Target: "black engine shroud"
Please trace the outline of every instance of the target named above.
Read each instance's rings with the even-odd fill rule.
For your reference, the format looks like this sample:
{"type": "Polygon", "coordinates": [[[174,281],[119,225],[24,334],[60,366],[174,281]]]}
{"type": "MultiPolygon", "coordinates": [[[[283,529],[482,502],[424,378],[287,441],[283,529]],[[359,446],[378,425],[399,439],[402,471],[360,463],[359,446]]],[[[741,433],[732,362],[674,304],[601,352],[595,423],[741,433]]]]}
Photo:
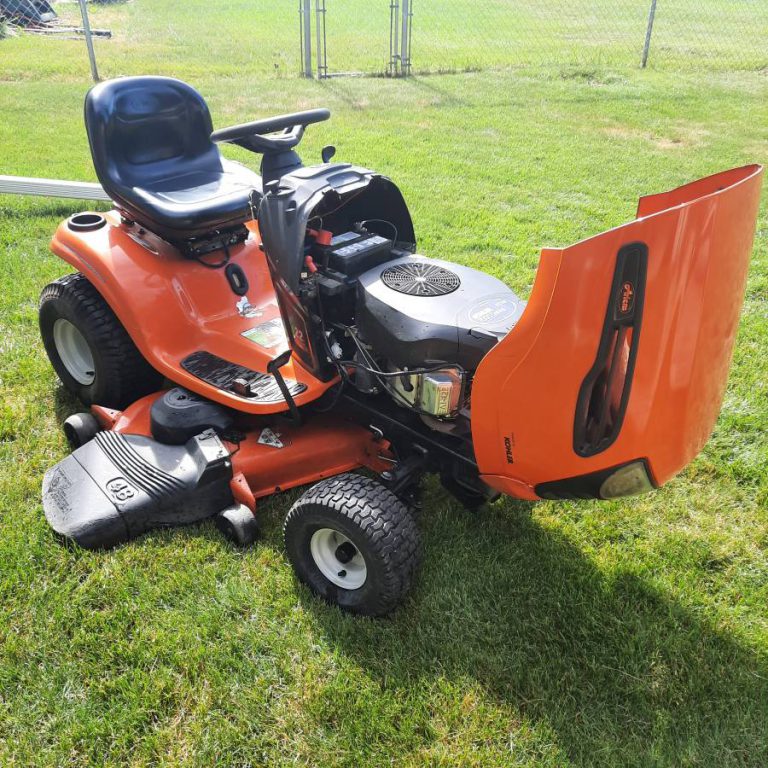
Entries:
{"type": "Polygon", "coordinates": [[[489,275],[464,266],[416,255],[399,258],[368,270],[359,277],[357,285],[356,323],[361,336],[379,355],[401,366],[417,367],[436,361],[455,363],[468,370],[474,370],[484,355],[513,328],[526,305],[501,281],[489,275]]]}
{"type": "Polygon", "coordinates": [[[293,354],[315,375],[326,380],[336,375],[323,335],[328,321],[356,326],[362,340],[372,348],[373,356],[398,366],[419,367],[442,361],[474,371],[484,355],[515,325],[526,305],[506,285],[494,277],[460,265],[415,255],[416,241],[410,214],[400,191],[391,180],[366,169],[346,164],[330,164],[300,168],[267,186],[259,211],[259,224],[282,315],[293,354]],[[324,248],[307,236],[316,229],[332,234],[339,244],[324,248]],[[319,272],[313,275],[305,259],[314,259],[319,272]],[[366,241],[355,242],[356,233],[366,241]]]}

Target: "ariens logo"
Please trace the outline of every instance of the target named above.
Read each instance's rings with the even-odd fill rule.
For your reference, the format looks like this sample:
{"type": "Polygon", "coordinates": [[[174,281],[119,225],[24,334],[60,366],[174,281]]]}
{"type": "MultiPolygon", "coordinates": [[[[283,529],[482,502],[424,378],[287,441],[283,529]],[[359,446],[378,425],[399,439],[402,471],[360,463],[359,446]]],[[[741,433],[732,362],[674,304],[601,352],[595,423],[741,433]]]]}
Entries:
{"type": "Polygon", "coordinates": [[[633,284],[629,281],[623,283],[620,296],[620,302],[619,309],[622,314],[627,314],[632,310],[634,305],[635,291],[633,284]]]}

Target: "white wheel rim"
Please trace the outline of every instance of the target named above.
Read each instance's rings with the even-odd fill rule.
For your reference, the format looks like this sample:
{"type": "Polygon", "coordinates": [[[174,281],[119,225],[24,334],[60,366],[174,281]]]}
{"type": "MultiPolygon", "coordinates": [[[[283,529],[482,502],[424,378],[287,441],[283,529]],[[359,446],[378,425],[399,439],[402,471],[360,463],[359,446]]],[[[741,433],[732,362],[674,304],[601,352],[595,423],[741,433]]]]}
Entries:
{"type": "Polygon", "coordinates": [[[313,535],[310,542],[310,549],[313,560],[323,575],[335,585],[348,590],[354,590],[363,586],[367,577],[367,568],[363,556],[348,537],[338,531],[328,528],[323,528],[316,531],[313,535]],[[350,559],[345,558],[354,552],[350,559]]]}
{"type": "Polygon", "coordinates": [[[95,379],[95,367],[92,352],[87,342],[76,326],[66,319],[60,318],[55,321],[53,328],[53,338],[57,353],[68,373],[81,385],[90,385],[95,379]]]}

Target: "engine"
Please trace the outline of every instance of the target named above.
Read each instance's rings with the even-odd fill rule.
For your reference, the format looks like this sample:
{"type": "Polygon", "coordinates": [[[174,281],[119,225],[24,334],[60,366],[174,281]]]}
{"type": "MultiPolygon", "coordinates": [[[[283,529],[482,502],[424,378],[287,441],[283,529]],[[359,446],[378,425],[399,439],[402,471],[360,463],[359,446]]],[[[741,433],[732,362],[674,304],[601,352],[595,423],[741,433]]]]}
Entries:
{"type": "Polygon", "coordinates": [[[502,281],[465,266],[417,255],[411,219],[400,192],[390,180],[357,167],[342,165],[306,168],[283,177],[279,187],[264,197],[258,219],[293,354],[318,377],[328,380],[340,374],[344,382],[370,395],[387,394],[399,405],[431,420],[449,421],[457,417],[470,396],[473,373],[486,353],[515,326],[526,305],[502,281]]]}
{"type": "Polygon", "coordinates": [[[362,274],[357,282],[356,323],[363,338],[380,354],[400,366],[419,367],[430,361],[448,361],[470,371],[475,369],[484,355],[512,329],[522,313],[525,304],[500,281],[491,276],[463,266],[416,255],[391,260],[362,274]]]}
{"type": "Polygon", "coordinates": [[[457,415],[467,397],[472,374],[486,353],[513,328],[526,305],[500,280],[470,268],[397,250],[390,239],[368,232],[359,223],[357,229],[331,237],[329,243],[312,249],[319,260],[317,278],[324,318],[335,330],[325,332],[333,339],[332,352],[341,360],[346,345],[354,363],[352,380],[359,389],[371,392],[386,391],[400,404],[427,415],[447,420],[457,415]]]}

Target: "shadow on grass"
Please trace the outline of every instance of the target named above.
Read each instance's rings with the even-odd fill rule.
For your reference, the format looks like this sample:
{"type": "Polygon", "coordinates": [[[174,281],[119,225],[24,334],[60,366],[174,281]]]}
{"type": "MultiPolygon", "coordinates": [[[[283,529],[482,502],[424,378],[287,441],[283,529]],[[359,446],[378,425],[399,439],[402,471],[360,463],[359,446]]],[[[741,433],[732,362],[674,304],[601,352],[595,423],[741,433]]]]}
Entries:
{"type": "Polygon", "coordinates": [[[438,100],[442,104],[448,106],[470,107],[477,106],[464,96],[460,96],[444,87],[440,87],[436,81],[440,78],[425,76],[415,76],[404,79],[409,87],[417,91],[422,91],[431,97],[438,100]]]}
{"type": "Polygon", "coordinates": [[[316,81],[333,96],[337,98],[353,110],[359,111],[365,109],[365,103],[346,79],[338,78],[329,78],[316,81]]]}
{"type": "MultiPolygon", "coordinates": [[[[318,80],[317,82],[332,95],[354,110],[365,110],[368,105],[367,98],[368,94],[366,90],[360,88],[359,83],[364,78],[346,78],[342,77],[318,80]]],[[[443,105],[465,107],[478,106],[467,99],[452,92],[448,89],[437,85],[432,77],[428,79],[422,76],[413,76],[396,81],[404,87],[410,89],[417,93],[420,92],[443,105]]]]}
{"type": "Polygon", "coordinates": [[[566,537],[544,529],[527,515],[528,506],[509,501],[500,509],[486,510],[475,517],[452,512],[440,513],[425,537],[429,552],[420,586],[411,604],[390,621],[350,619],[304,595],[304,600],[333,647],[367,670],[384,688],[406,692],[442,677],[457,682],[476,680],[491,698],[555,733],[557,746],[577,765],[765,765],[768,761],[768,662],[628,572],[610,581],[566,537]]]}
{"type": "MultiPolygon", "coordinates": [[[[64,421],[72,414],[89,411],[89,408],[81,403],[77,398],[68,391],[57,378],[54,393],[54,401],[55,417],[59,427],[63,429],[64,421]]],[[[56,376],[51,369],[50,375],[56,376]]]]}

